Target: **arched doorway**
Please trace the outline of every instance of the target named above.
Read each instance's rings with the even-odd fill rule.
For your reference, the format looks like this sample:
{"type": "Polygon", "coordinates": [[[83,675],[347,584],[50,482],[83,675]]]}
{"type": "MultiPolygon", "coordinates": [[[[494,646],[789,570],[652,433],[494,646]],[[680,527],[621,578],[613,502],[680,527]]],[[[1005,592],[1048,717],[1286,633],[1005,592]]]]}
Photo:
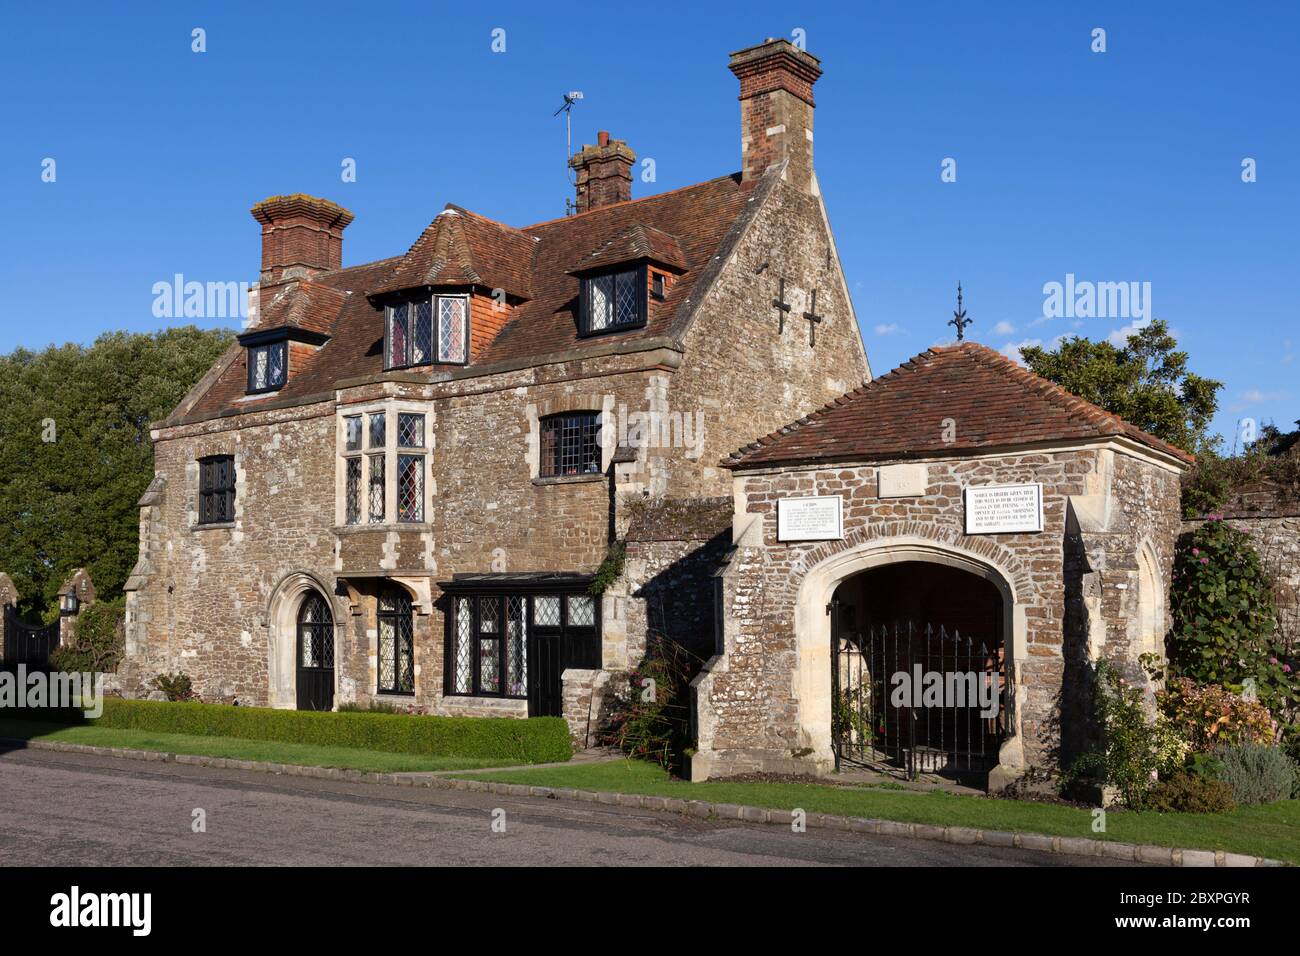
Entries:
{"type": "Polygon", "coordinates": [[[297,681],[297,709],[302,710],[332,710],[334,701],[334,669],[335,665],[334,626],[328,602],[316,591],[308,591],[302,601],[297,618],[297,681]]]}
{"type": "Polygon", "coordinates": [[[983,775],[998,763],[1000,746],[1007,734],[1007,675],[1004,624],[1006,618],[1001,591],[991,580],[958,567],[921,560],[901,560],[858,572],[840,581],[831,600],[832,740],[837,766],[854,765],[916,774],[983,775]]]}

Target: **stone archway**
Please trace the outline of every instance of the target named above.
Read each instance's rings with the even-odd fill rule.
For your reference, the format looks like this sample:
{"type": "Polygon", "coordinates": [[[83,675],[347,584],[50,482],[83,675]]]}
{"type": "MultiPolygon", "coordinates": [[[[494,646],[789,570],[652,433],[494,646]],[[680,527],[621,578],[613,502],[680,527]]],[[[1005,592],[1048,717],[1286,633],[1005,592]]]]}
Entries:
{"type": "Polygon", "coordinates": [[[808,569],[797,593],[794,619],[797,653],[793,691],[799,703],[800,736],[814,752],[813,759],[824,765],[833,764],[831,696],[831,619],[826,610],[841,583],[864,571],[897,562],[930,562],[965,571],[990,581],[1002,598],[1002,633],[1007,656],[1006,671],[1009,685],[1007,735],[999,751],[998,765],[989,775],[989,789],[1000,789],[1026,769],[1021,732],[1024,691],[1018,666],[1026,657],[1027,636],[1024,594],[1017,594],[1017,578],[1011,558],[999,561],[950,542],[911,536],[870,539],[837,551],[808,569]]]}
{"type": "Polygon", "coordinates": [[[1141,655],[1152,654],[1161,665],[1166,660],[1165,637],[1165,589],[1160,570],[1160,564],[1152,544],[1149,540],[1142,543],[1137,552],[1137,597],[1136,632],[1134,640],[1134,650],[1140,662],[1141,655]]]}
{"type": "MultiPolygon", "coordinates": [[[[267,605],[266,620],[268,635],[267,645],[268,661],[268,706],[281,709],[293,709],[297,707],[296,684],[296,658],[298,631],[298,613],[305,595],[314,592],[320,595],[329,607],[337,636],[338,622],[347,618],[340,614],[330,586],[312,571],[294,571],[282,578],[273,591],[267,605]]],[[[335,696],[337,700],[337,668],[335,696]]]]}

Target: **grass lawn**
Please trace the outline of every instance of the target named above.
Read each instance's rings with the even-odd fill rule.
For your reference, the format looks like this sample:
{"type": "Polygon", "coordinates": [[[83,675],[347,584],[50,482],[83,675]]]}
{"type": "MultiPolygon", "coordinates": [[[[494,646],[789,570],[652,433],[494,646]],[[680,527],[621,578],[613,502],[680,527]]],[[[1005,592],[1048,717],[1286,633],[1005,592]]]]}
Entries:
{"type": "Polygon", "coordinates": [[[24,720],[0,719],[0,737],[37,740],[260,761],[384,772],[460,770],[517,764],[514,760],[411,755],[340,747],[148,731],[87,726],[70,726],[24,720]]]}
{"type": "Polygon", "coordinates": [[[1106,815],[1106,833],[1092,832],[1092,810],[1050,804],[887,788],[855,788],[807,783],[766,783],[688,782],[672,779],[657,766],[641,761],[622,761],[557,768],[538,768],[474,774],[473,779],[548,787],[621,792],[787,809],[906,822],[1028,832],[1060,836],[1085,837],[1186,848],[1216,849],[1300,863],[1300,799],[1217,814],[1165,814],[1111,810],[1106,815]]]}

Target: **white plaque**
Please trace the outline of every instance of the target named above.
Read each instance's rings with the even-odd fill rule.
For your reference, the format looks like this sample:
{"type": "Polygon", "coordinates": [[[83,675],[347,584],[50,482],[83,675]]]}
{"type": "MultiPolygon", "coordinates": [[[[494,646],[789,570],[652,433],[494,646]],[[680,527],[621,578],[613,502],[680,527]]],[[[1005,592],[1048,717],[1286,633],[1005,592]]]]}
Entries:
{"type": "Polygon", "coordinates": [[[778,541],[836,540],[843,538],[842,519],[842,498],[838,496],[818,496],[820,497],[783,498],[778,500],[778,541]]]}
{"type": "Polygon", "coordinates": [[[878,498],[920,497],[925,495],[927,486],[927,467],[923,464],[896,464],[892,465],[882,465],[878,470],[878,498]]]}
{"type": "Polygon", "coordinates": [[[1026,532],[1041,532],[1043,528],[1042,487],[1040,483],[996,486],[968,486],[965,490],[965,530],[967,534],[984,534],[1026,532]]]}

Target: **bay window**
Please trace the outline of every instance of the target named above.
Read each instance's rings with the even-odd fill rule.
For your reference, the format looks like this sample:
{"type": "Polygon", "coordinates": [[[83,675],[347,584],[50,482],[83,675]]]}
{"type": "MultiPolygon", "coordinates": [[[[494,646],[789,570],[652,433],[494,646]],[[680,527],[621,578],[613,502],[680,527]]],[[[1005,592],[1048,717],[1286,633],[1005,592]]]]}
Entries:
{"type": "Polygon", "coordinates": [[[347,525],[386,524],[392,521],[416,523],[425,521],[428,456],[426,437],[426,416],[423,412],[405,411],[388,403],[384,407],[364,410],[341,417],[340,453],[343,459],[340,471],[338,520],[347,525]]]}

